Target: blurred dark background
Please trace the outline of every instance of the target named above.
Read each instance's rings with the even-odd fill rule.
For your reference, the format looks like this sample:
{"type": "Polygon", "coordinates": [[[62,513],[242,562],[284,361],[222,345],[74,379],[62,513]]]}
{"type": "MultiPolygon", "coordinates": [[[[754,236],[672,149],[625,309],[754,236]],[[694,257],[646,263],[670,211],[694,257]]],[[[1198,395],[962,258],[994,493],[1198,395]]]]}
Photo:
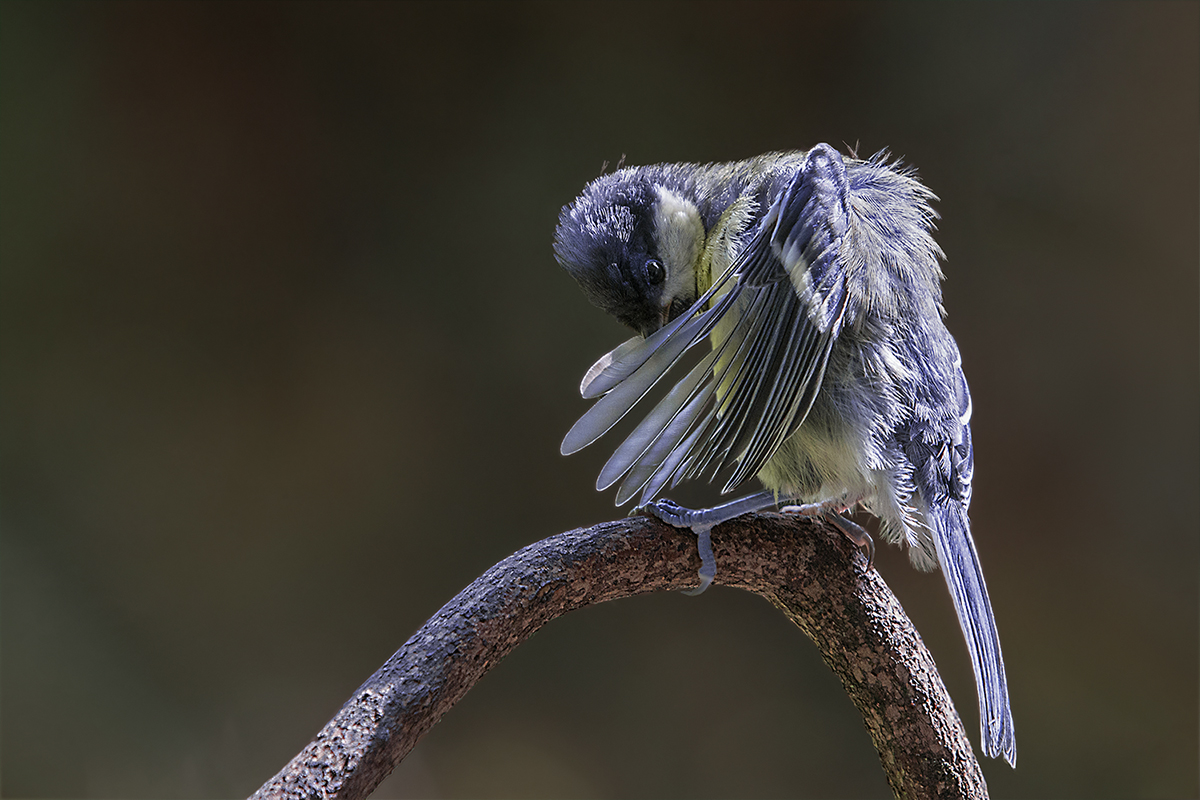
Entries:
{"type": "MultiPolygon", "coordinates": [[[[949,325],[960,343],[975,400],[976,490],[972,516],[1007,655],[1019,744],[1019,769],[984,763],[994,797],[1197,797],[1200,624],[1198,311],[1199,27],[1198,4],[58,4],[0,4],[0,493],[0,790],[6,797],[243,797],[276,772],[427,617],[491,564],[535,539],[623,514],[592,487],[606,447],[563,459],[557,443],[586,405],[575,392],[584,369],[627,334],[587,303],[550,255],[557,211],[609,162],[721,161],[823,142],[869,154],[886,147],[914,165],[940,197],[949,325]]],[[[761,598],[717,587],[698,599],[662,594],[586,609],[551,624],[486,676],[379,789],[378,797],[884,797],[889,793],[862,722],[808,641],[761,598]]],[[[974,742],[979,740],[973,680],[941,576],[915,573],[892,548],[878,562],[932,649],[974,742]]]]}

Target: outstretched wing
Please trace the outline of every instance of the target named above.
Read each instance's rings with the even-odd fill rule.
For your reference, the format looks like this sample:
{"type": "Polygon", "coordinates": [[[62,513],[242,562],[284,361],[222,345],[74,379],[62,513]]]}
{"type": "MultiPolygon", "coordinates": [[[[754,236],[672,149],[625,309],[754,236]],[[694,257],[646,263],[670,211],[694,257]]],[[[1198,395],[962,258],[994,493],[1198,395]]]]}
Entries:
{"type": "Polygon", "coordinates": [[[753,229],[739,257],[687,313],[643,341],[630,340],[596,363],[580,388],[585,397],[603,396],[575,425],[563,440],[562,453],[575,452],[603,435],[635,405],[696,345],[710,340],[712,349],[676,383],[618,448],[600,473],[596,487],[603,490],[624,478],[616,499],[621,505],[640,491],[643,504],[652,500],[664,486],[685,479],[728,473],[724,493],[756,474],[790,434],[803,423],[819,391],[833,343],[839,334],[848,299],[843,268],[849,216],[846,206],[848,187],[843,160],[831,147],[819,145],[808,152],[801,166],[753,229]]]}

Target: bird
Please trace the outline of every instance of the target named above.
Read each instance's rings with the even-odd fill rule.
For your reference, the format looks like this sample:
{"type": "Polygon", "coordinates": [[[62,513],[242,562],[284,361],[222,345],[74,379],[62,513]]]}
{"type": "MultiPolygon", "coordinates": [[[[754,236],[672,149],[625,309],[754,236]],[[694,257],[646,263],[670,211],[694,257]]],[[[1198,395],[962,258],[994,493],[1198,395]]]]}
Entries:
{"type": "Polygon", "coordinates": [[[907,165],[883,151],[865,159],[819,143],[806,151],[775,152],[727,163],[672,163],[623,167],[594,179],[560,213],[553,246],[556,259],[593,303],[636,332],[634,336],[600,358],[585,374],[579,391],[594,403],[566,434],[560,450],[569,455],[595,442],[638,405],[648,409],[602,468],[596,484],[601,492],[617,484],[617,505],[639,498],[636,510],[696,533],[701,561],[699,594],[711,583],[716,571],[710,528],[742,514],[774,508],[828,519],[873,557],[872,538],[842,513],[862,509],[878,519],[881,538],[907,548],[913,567],[942,570],[971,659],[979,702],[982,751],[1016,766],[1015,734],[998,632],[968,517],[972,488],[971,400],[957,343],[945,326],[941,287],[944,254],[934,239],[936,197],[907,165]],[[763,489],[711,508],[690,510],[658,495],[685,480],[718,483],[726,495],[755,477],[763,489]]]}

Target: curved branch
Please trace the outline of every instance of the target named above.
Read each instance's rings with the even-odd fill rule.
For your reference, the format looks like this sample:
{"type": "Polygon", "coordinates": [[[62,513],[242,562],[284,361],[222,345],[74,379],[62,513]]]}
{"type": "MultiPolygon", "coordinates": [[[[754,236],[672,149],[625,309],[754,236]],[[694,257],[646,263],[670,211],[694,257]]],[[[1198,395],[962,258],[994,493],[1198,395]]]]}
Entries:
{"type": "MultiPolygon", "coordinates": [[[[649,518],[632,518],[559,534],[529,546],[495,565],[448,603],[362,685],[310,744],[252,798],[364,798],[385,778],[421,738],[491,667],[548,621],[577,608],[617,598],[696,586],[699,560],[694,536],[649,518]]],[[[715,582],[762,594],[813,639],[864,718],[894,793],[901,798],[986,797],[986,785],[961,723],[931,657],[894,595],[840,532],[823,522],[774,514],[747,515],[714,528],[712,538],[718,568],[715,582]]]]}

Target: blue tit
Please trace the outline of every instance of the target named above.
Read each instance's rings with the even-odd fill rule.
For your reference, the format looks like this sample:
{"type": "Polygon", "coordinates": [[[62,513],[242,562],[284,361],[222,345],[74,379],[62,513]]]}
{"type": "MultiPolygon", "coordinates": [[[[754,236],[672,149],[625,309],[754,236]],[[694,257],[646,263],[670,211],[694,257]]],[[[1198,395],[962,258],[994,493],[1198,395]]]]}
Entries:
{"type": "Polygon", "coordinates": [[[823,516],[868,547],[871,539],[840,512],[860,507],[878,518],[883,539],[907,545],[911,561],[919,570],[942,569],[972,660],[980,705],[983,752],[1015,763],[1015,737],[998,634],[967,515],[972,485],[971,401],[957,345],[943,323],[941,251],[932,236],[934,195],[909,171],[881,156],[848,160],[823,143],[805,152],[774,153],[726,164],[668,164],[620,169],[595,180],[560,215],[554,254],[591,301],[638,333],[602,358],[584,376],[580,393],[598,400],[566,434],[561,451],[567,455],[593,443],[643,400],[649,410],[600,471],[598,490],[618,484],[618,505],[640,496],[638,509],[696,533],[702,560],[700,592],[716,573],[708,531],[723,520],[784,504],[784,510],[823,516]],[[725,494],[755,476],[765,489],[711,509],[688,510],[657,496],[685,479],[721,480],[725,494]],[[672,377],[652,399],[647,395],[670,372],[672,377]]]}

